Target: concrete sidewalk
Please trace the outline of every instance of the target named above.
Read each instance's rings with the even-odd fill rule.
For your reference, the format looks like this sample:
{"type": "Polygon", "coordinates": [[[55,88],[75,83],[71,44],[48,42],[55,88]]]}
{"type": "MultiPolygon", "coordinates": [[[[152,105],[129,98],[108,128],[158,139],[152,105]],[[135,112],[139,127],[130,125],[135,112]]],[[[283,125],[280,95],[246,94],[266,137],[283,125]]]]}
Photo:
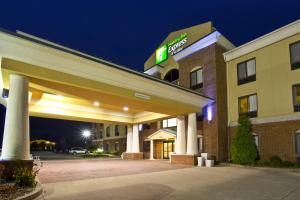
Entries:
{"type": "Polygon", "coordinates": [[[192,199],[199,200],[204,199],[227,200],[239,199],[248,200],[257,200],[261,199],[270,200],[282,199],[287,200],[299,200],[300,194],[300,174],[279,169],[265,169],[249,168],[227,167],[203,168],[194,167],[194,168],[175,169],[173,170],[132,175],[119,176],[102,178],[52,183],[44,184],[45,194],[45,199],[70,199],[75,200],[84,199],[82,200],[107,199],[112,200],[116,199],[129,200],[176,199],[192,199]]]}

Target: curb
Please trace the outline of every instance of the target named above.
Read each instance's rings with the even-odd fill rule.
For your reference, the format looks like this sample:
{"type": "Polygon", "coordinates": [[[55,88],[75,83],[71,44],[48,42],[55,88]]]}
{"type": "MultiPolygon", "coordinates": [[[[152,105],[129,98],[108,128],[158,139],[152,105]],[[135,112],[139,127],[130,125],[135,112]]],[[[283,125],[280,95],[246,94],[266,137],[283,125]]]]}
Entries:
{"type": "Polygon", "coordinates": [[[34,190],[31,192],[23,196],[17,198],[16,200],[31,200],[35,199],[43,194],[43,190],[42,185],[38,182],[34,190]]]}
{"type": "Polygon", "coordinates": [[[230,163],[220,163],[220,166],[227,167],[232,167],[243,168],[262,169],[270,169],[275,170],[288,171],[293,172],[300,173],[300,168],[296,168],[290,167],[292,168],[284,167],[278,167],[262,166],[258,166],[246,165],[242,165],[230,163]]]}

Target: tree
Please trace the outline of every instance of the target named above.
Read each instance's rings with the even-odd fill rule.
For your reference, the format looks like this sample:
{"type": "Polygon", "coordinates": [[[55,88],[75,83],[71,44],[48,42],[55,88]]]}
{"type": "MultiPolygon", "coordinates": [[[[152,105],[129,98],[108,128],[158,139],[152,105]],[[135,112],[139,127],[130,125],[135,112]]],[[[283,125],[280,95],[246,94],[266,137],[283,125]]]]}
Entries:
{"type": "Polygon", "coordinates": [[[257,147],[256,146],[253,138],[252,133],[251,123],[249,117],[245,116],[240,116],[242,117],[239,117],[237,130],[232,140],[231,151],[231,158],[233,162],[239,164],[244,165],[248,165],[253,164],[258,157],[257,147]]]}

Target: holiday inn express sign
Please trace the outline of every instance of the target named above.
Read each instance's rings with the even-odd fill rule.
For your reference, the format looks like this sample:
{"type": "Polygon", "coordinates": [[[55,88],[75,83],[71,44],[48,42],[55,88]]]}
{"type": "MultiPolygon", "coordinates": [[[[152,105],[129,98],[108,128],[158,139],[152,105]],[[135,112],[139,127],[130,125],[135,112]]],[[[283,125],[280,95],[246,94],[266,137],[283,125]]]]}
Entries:
{"type": "Polygon", "coordinates": [[[173,55],[179,52],[183,49],[183,45],[187,43],[187,33],[182,33],[181,35],[173,40],[167,44],[164,45],[156,50],[156,64],[159,64],[164,61],[168,59],[168,54],[173,55]]]}

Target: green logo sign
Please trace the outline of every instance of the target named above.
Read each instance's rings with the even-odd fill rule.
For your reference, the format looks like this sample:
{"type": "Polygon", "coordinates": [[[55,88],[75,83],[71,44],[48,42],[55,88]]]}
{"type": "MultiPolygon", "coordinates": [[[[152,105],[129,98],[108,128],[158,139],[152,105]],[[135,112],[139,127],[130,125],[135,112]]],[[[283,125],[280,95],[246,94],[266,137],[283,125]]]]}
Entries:
{"type": "Polygon", "coordinates": [[[164,61],[168,58],[168,49],[167,45],[165,45],[156,50],[156,64],[158,64],[164,61]]]}
{"type": "Polygon", "coordinates": [[[173,40],[167,44],[163,45],[163,46],[156,50],[156,64],[159,64],[164,61],[168,59],[168,54],[173,55],[183,50],[183,45],[187,43],[187,33],[182,33],[181,35],[173,40]]]}

